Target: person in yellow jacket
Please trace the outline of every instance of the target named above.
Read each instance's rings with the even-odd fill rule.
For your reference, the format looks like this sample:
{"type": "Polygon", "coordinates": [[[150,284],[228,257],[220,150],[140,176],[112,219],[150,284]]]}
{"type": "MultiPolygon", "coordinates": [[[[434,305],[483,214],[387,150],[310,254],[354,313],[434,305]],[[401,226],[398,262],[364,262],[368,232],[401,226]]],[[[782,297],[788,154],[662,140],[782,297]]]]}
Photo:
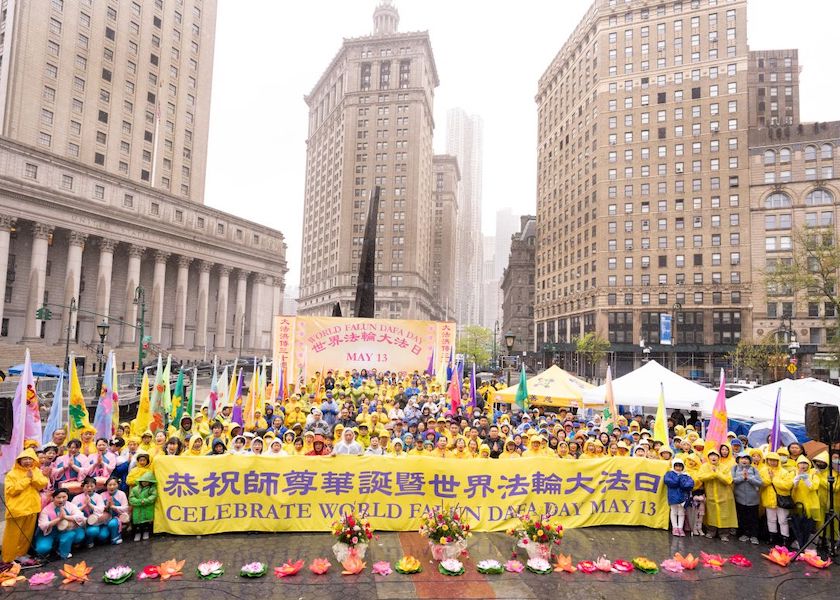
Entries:
{"type": "Polygon", "coordinates": [[[583,447],[583,452],[579,458],[582,459],[594,459],[598,457],[596,450],[596,441],[591,439],[584,442],[583,447]]]}
{"type": "Polygon", "coordinates": [[[796,464],[797,470],[793,477],[792,497],[795,504],[801,503],[807,516],[815,521],[817,529],[821,526],[824,516],[821,511],[819,495],[820,477],[815,469],[811,469],[811,461],[803,455],[800,455],[796,464]]]}
{"type": "Polygon", "coordinates": [[[719,446],[720,465],[727,469],[731,471],[732,467],[735,466],[736,462],[735,458],[732,454],[731,446],[727,443],[724,443],[719,446]]]}
{"type": "Polygon", "coordinates": [[[126,478],[126,482],[129,487],[134,486],[139,477],[145,473],[152,473],[151,458],[150,454],[146,450],[139,449],[135,454],[136,466],[129,471],[126,478]]]}
{"type": "Polygon", "coordinates": [[[714,538],[720,530],[720,539],[725,542],[729,541],[729,536],[734,534],[738,525],[733,488],[733,481],[731,469],[722,465],[719,451],[711,448],[707,453],[707,462],[702,465],[698,472],[698,480],[703,483],[705,491],[705,518],[704,522],[707,528],[706,538],[714,538]]]}
{"type": "Polygon", "coordinates": [[[23,564],[31,562],[27,554],[34,533],[41,507],[41,499],[40,492],[48,486],[49,481],[39,468],[37,455],[32,448],[27,448],[18,455],[13,466],[6,474],[4,481],[6,507],[5,526],[2,544],[2,560],[7,563],[17,560],[23,564]]]}
{"type": "Polygon", "coordinates": [[[787,448],[781,445],[776,451],[779,456],[780,462],[780,466],[785,469],[795,474],[796,470],[796,466],[795,461],[790,460],[790,456],[789,452],[787,448]]]}
{"type": "Polygon", "coordinates": [[[147,430],[142,433],[141,437],[141,441],[139,449],[145,451],[151,455],[154,449],[154,436],[151,430],[147,430]]]}
{"type": "Polygon", "coordinates": [[[699,480],[699,470],[702,464],[699,456],[693,452],[689,453],[684,453],[680,455],[684,462],[686,474],[691,477],[694,482],[693,489],[691,495],[691,502],[687,509],[687,521],[690,525],[691,536],[703,536],[702,528],[705,511],[705,495],[703,486],[703,482],[699,480]]]}
{"type": "Polygon", "coordinates": [[[459,436],[455,440],[454,446],[450,453],[450,458],[461,459],[465,459],[473,457],[471,453],[467,450],[467,446],[466,442],[464,438],[459,436]]]}
{"type": "MultiPolygon", "coordinates": [[[[825,450],[813,457],[812,462],[819,479],[818,495],[820,503],[820,509],[821,521],[824,521],[824,517],[828,509],[828,496],[829,492],[828,487],[828,469],[830,462],[828,451],[825,450]]],[[[835,480],[835,487],[838,485],[835,480]]]]}
{"type": "Polygon", "coordinates": [[[522,454],[523,457],[532,457],[545,456],[548,454],[543,445],[544,438],[540,435],[532,435],[529,440],[527,449],[522,454]]]}
{"type": "Polygon", "coordinates": [[[519,458],[520,456],[515,440],[510,436],[505,442],[504,446],[504,450],[500,456],[501,459],[512,458],[519,458]]]}
{"type": "Polygon", "coordinates": [[[778,496],[790,496],[793,485],[793,474],[781,466],[778,452],[767,452],[759,471],[763,483],[760,494],[760,505],[765,510],[767,525],[771,538],[771,542],[775,545],[783,544],[788,546],[788,539],[790,535],[788,523],[789,509],[778,507],[778,496]]]}
{"type": "Polygon", "coordinates": [[[284,422],[287,428],[292,428],[296,424],[305,425],[306,421],[306,414],[301,409],[301,405],[296,405],[291,410],[287,410],[284,422]]]}

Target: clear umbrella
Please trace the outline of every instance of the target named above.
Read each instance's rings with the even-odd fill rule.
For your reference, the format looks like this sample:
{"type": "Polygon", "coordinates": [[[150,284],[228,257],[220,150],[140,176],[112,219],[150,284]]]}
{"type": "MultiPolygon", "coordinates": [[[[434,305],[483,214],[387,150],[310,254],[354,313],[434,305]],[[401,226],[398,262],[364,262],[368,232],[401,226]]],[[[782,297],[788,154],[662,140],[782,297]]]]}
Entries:
{"type": "MultiPolygon", "coordinates": [[[[759,447],[768,443],[768,437],[772,429],[773,423],[772,419],[754,424],[750,429],[748,433],[748,442],[751,447],[759,447]]],[[[782,443],[785,445],[798,441],[796,437],[784,424],[780,424],[780,434],[782,443]]]]}

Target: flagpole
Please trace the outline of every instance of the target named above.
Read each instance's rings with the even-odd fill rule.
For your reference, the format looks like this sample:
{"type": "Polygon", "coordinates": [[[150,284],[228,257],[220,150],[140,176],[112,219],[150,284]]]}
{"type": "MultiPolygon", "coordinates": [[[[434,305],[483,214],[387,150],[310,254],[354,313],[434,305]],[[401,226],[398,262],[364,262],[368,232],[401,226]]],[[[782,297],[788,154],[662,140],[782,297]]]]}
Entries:
{"type": "Polygon", "coordinates": [[[154,130],[151,171],[150,180],[150,187],[154,188],[155,186],[157,167],[157,163],[159,143],[160,113],[160,96],[162,88],[162,80],[161,80],[158,88],[158,92],[156,97],[154,130]]]}

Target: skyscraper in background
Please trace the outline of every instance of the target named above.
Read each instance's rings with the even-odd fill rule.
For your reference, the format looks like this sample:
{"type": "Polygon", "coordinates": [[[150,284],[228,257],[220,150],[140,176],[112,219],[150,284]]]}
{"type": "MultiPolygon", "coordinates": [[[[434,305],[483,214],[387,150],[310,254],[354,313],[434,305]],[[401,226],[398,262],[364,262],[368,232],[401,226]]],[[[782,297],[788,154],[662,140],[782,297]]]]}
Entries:
{"type": "Polygon", "coordinates": [[[368,35],[345,39],[339,51],[305,99],[309,110],[300,293],[298,315],[330,315],[334,304],[340,301],[344,315],[351,315],[370,192],[380,185],[381,195],[376,252],[376,316],[387,318],[429,319],[440,313],[432,289],[433,223],[433,93],[439,82],[428,32],[398,33],[399,15],[391,0],[383,0],[374,12],[374,30],[368,35]]]}
{"type": "Polygon", "coordinates": [[[510,207],[501,209],[496,212],[495,235],[494,264],[494,276],[497,280],[501,281],[503,273],[508,264],[512,236],[519,231],[519,215],[514,214],[510,207]]]}
{"type": "Polygon", "coordinates": [[[481,318],[481,284],[480,280],[483,264],[483,243],[481,229],[482,185],[483,121],[478,115],[469,115],[461,108],[454,108],[447,113],[447,154],[457,157],[461,173],[461,184],[459,190],[456,265],[456,308],[455,315],[459,328],[479,323],[481,318]]]}

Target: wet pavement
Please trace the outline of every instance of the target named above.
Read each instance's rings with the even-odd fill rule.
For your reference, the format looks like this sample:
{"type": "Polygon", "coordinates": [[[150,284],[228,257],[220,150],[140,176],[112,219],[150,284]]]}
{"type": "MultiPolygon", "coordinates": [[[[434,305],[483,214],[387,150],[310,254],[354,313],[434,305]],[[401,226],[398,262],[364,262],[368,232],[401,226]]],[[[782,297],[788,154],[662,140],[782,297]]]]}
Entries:
{"type": "MultiPolygon", "coordinates": [[[[366,557],[367,568],[361,575],[343,576],[330,548],[335,540],[327,534],[226,534],[196,537],[155,536],[149,541],[75,551],[70,564],[83,560],[93,567],[90,583],[61,585],[59,579],[40,591],[29,590],[26,583],[0,592],[1,597],[63,599],[93,596],[194,599],[202,598],[343,599],[469,598],[474,599],[602,598],[689,599],[716,600],[720,598],[782,599],[837,599],[840,595],[831,583],[840,570],[836,565],[821,571],[799,562],[786,569],[766,561],[760,555],[768,547],[699,538],[674,538],[664,531],[625,527],[601,527],[567,531],[559,551],[572,555],[574,561],[597,558],[604,553],[608,558],[631,560],[641,554],[659,563],[677,552],[698,554],[703,551],[727,555],[742,553],[754,563],[750,569],[726,565],[720,573],[702,567],[676,575],[664,571],[652,576],[637,571],[627,574],[562,574],[536,575],[526,571],[520,574],[482,575],[475,570],[475,562],[491,557],[503,562],[512,556],[512,539],[502,534],[476,534],[470,541],[469,558],[464,560],[466,574],[457,578],[440,575],[431,559],[426,540],[415,533],[383,533],[371,544],[366,557]],[[164,582],[157,580],[132,580],[120,586],[108,586],[100,581],[105,568],[126,563],[137,571],[149,564],[158,564],[171,558],[186,559],[183,577],[164,582]],[[330,558],[333,565],[326,575],[316,576],[305,567],[295,576],[278,581],[273,575],[273,568],[290,559],[306,559],[307,564],[316,557],[330,558]],[[382,559],[394,563],[404,554],[412,554],[424,563],[424,572],[411,576],[394,573],[385,577],[371,574],[371,564],[382,559]],[[214,559],[224,562],[226,573],[219,579],[204,582],[194,574],[198,563],[214,559]],[[238,576],[241,565],[254,561],[267,562],[270,572],[262,579],[244,579],[238,576]]],[[[57,571],[62,563],[55,561],[39,569],[25,571],[26,575],[49,569],[57,571]]],[[[523,550],[518,551],[520,561],[526,560],[523,550]]]]}

